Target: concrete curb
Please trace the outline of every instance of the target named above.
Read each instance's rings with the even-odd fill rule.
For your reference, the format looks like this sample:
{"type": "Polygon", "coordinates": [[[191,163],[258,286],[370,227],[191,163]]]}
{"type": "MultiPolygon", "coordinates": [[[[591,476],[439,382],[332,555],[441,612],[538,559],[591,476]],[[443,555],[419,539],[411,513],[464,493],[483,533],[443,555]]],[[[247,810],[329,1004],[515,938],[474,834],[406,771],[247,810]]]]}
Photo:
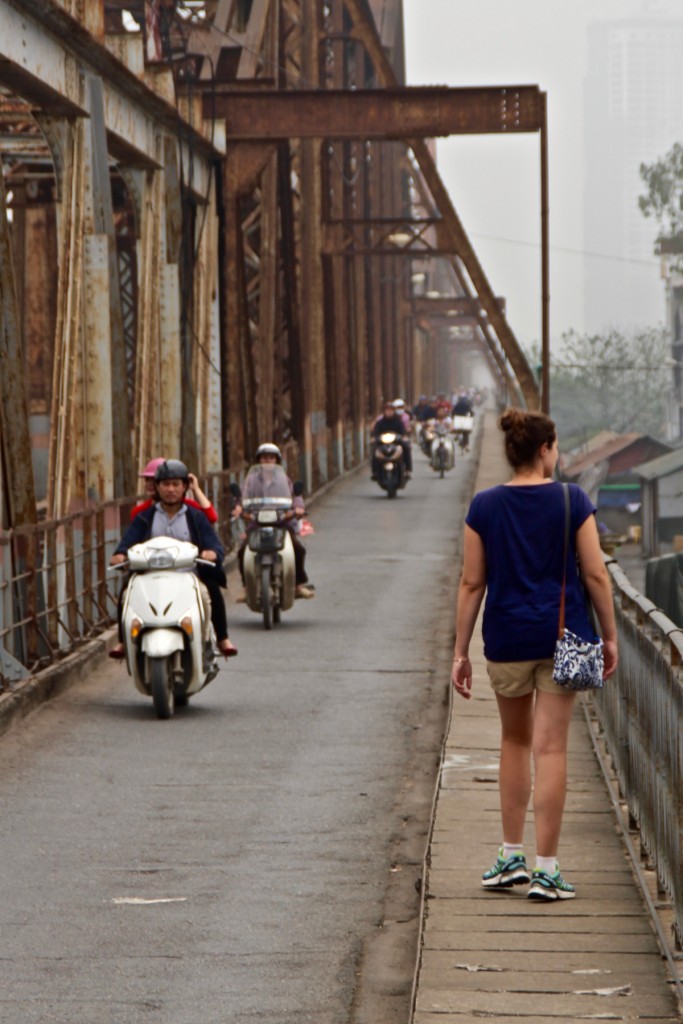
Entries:
{"type": "Polygon", "coordinates": [[[0,695],[0,736],[7,732],[13,724],[19,722],[44,703],[68,690],[71,686],[85,678],[97,667],[106,664],[107,652],[116,640],[116,627],[111,627],[93,640],[88,641],[78,650],[64,657],[64,659],[16,685],[8,691],[0,695]]]}

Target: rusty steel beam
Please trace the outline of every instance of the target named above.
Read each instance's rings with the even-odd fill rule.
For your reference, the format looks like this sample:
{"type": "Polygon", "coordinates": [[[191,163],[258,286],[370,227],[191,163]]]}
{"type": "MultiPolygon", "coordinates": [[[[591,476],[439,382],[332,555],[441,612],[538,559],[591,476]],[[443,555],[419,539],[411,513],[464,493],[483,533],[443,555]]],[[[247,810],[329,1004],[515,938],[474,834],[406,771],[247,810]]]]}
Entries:
{"type": "Polygon", "coordinates": [[[480,321],[480,317],[474,313],[457,313],[453,315],[439,314],[422,314],[418,321],[419,325],[424,327],[429,323],[444,327],[459,327],[468,326],[475,327],[479,325],[480,321]]]}
{"type": "MultiPolygon", "coordinates": [[[[7,486],[8,528],[37,522],[37,515],[32,467],[28,406],[25,384],[25,367],[8,219],[3,175],[0,172],[0,448],[4,470],[3,476],[7,486]]],[[[0,507],[0,527],[4,525],[4,510],[0,507]]]]}
{"type": "Polygon", "coordinates": [[[302,342],[301,314],[296,266],[295,216],[291,183],[292,168],[290,148],[282,142],[278,148],[278,201],[280,217],[280,243],[283,279],[283,320],[286,327],[288,341],[286,370],[288,374],[290,391],[292,435],[303,451],[305,431],[305,399],[302,342]]]}
{"type": "Polygon", "coordinates": [[[332,89],[326,90],[204,92],[204,117],[208,119],[225,119],[229,141],[267,141],[294,138],[318,138],[400,140],[414,137],[427,138],[457,134],[525,133],[541,131],[542,123],[542,94],[537,86],[515,86],[456,88],[430,86],[355,90],[332,89]]]}
{"type": "Polygon", "coordinates": [[[183,118],[177,108],[152,89],[103,45],[75,18],[71,16],[54,0],[0,0],[0,83],[53,116],[73,118],[89,116],[81,95],[80,72],[99,75],[103,82],[106,127],[110,150],[121,159],[140,166],[152,166],[154,159],[154,137],[160,126],[177,138],[185,161],[195,160],[195,175],[205,175],[204,163],[222,155],[206,137],[183,118]]]}
{"type": "MultiPolygon", "coordinates": [[[[523,398],[530,408],[538,408],[540,401],[538,385],[521,348],[507,321],[496,305],[495,296],[440,176],[433,157],[421,132],[410,144],[427,185],[450,234],[454,254],[461,260],[474,287],[486,310],[498,340],[515,374],[523,398]]],[[[345,6],[374,66],[379,84],[386,88],[396,87],[397,79],[378,34],[367,0],[344,0],[345,6]]],[[[536,115],[538,120],[537,129],[541,134],[541,146],[545,145],[546,123],[545,95],[539,91],[536,115]]],[[[485,328],[484,334],[495,359],[509,380],[509,373],[494,344],[490,328],[485,328]]],[[[542,208],[544,215],[544,223],[547,228],[547,175],[542,175],[542,208]]],[[[547,260],[547,230],[542,235],[543,259],[547,260]]],[[[545,351],[549,339],[544,335],[542,343],[545,351]]],[[[547,331],[547,321],[544,316],[544,330],[547,331]]]]}
{"type": "Polygon", "coordinates": [[[542,340],[541,363],[541,410],[548,415],[550,407],[550,291],[549,268],[549,204],[548,157],[547,98],[544,94],[543,99],[542,124],[540,142],[541,217],[541,249],[542,259],[541,282],[542,324],[541,336],[542,340]]]}
{"type": "Polygon", "coordinates": [[[490,322],[498,337],[518,381],[527,405],[533,409],[538,408],[540,396],[537,382],[525,356],[504,316],[497,304],[495,295],[455,209],[424,141],[416,139],[411,144],[431,192],[437,202],[451,233],[455,251],[465,266],[474,288],[486,311],[490,322]]]}
{"type": "Polygon", "coordinates": [[[363,218],[345,221],[332,218],[326,221],[323,227],[323,254],[352,256],[363,254],[412,255],[417,257],[452,254],[453,247],[443,221],[439,218],[422,218],[418,219],[381,217],[377,219],[363,218]]]}
{"type": "MultiPolygon", "coordinates": [[[[122,308],[110,177],[106,138],[103,128],[103,93],[101,79],[88,75],[87,85],[91,117],[89,121],[90,137],[88,149],[91,161],[93,201],[92,228],[94,233],[106,239],[107,260],[108,312],[109,316],[108,347],[109,365],[108,396],[100,396],[112,408],[106,419],[111,422],[111,448],[109,456],[113,462],[113,492],[103,492],[100,501],[112,497],[122,497],[133,492],[135,484],[134,468],[132,464],[130,443],[131,427],[128,401],[120,401],[121,385],[127,378],[122,308]]],[[[93,425],[89,423],[89,435],[92,447],[93,425]]]]}
{"type": "MultiPolygon", "coordinates": [[[[304,365],[306,401],[305,424],[305,450],[310,459],[305,466],[305,479],[309,489],[327,480],[327,467],[328,445],[326,405],[326,359],[325,348],[324,281],[321,255],[321,237],[323,202],[323,183],[320,142],[311,137],[300,142],[300,236],[301,252],[300,285],[302,343],[305,354],[304,365]]],[[[300,11],[303,33],[301,53],[303,74],[306,80],[318,86],[321,81],[321,56],[319,50],[319,41],[321,10],[317,0],[301,0],[300,11]]],[[[284,92],[285,97],[291,102],[291,96],[284,92]]]]}
{"type": "MultiPolygon", "coordinates": [[[[479,319],[486,314],[480,301],[476,298],[467,296],[451,297],[439,297],[419,296],[412,299],[412,308],[415,315],[438,316],[448,319],[452,316],[465,315],[479,319]]],[[[505,310],[505,299],[499,296],[496,300],[501,309],[505,310]]]]}

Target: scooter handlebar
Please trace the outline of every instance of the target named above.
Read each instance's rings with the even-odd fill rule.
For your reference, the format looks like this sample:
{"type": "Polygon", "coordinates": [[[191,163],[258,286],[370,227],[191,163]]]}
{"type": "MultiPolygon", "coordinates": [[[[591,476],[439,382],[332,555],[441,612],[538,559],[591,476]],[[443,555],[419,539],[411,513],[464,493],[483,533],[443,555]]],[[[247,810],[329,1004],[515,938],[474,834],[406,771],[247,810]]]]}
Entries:
{"type": "Polygon", "coordinates": [[[125,560],[124,562],[119,563],[108,566],[107,573],[111,573],[122,570],[127,569],[129,565],[129,561],[125,560]]]}

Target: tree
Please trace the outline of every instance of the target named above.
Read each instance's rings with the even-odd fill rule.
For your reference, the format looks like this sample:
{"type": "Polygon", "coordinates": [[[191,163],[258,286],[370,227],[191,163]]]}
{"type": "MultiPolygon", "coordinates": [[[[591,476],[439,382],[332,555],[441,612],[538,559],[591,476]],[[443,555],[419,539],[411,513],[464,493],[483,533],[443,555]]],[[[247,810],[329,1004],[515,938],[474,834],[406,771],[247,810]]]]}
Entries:
{"type": "Polygon", "coordinates": [[[683,233],[683,145],[676,143],[666,155],[653,163],[640,165],[640,175],[647,187],[647,194],[639,197],[638,202],[640,210],[646,218],[654,217],[657,222],[660,236],[671,239],[683,233]]]}
{"type": "Polygon", "coordinates": [[[665,360],[669,354],[668,336],[663,326],[626,334],[614,329],[599,335],[580,334],[573,330],[563,334],[561,351],[551,366],[550,392],[551,400],[551,414],[556,421],[563,446],[574,447],[601,430],[608,429],[620,433],[635,431],[663,438],[667,414],[667,396],[670,389],[670,377],[665,360]]]}

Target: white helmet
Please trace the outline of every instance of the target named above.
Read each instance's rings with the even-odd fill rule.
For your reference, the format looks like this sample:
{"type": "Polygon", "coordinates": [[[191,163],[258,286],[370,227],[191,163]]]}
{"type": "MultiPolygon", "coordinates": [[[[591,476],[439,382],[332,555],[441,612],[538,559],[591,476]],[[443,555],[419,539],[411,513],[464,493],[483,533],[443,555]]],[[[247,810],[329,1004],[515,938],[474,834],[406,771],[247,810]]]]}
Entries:
{"type": "Polygon", "coordinates": [[[397,399],[392,402],[393,407],[397,409],[401,409],[405,408],[405,401],[401,399],[397,399]]]}
{"type": "Polygon", "coordinates": [[[274,455],[280,464],[282,461],[282,455],[278,446],[273,443],[263,443],[258,448],[255,456],[257,463],[262,455],[274,455]]]}

